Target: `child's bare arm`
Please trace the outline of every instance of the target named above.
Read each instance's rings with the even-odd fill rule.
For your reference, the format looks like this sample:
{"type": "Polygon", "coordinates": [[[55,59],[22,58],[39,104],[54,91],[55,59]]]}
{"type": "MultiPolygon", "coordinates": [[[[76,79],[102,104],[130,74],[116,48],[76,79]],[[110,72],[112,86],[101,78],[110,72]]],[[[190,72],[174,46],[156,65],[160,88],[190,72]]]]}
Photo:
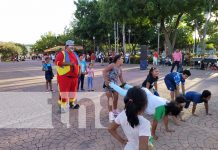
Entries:
{"type": "Polygon", "coordinates": [[[126,145],[125,144],[128,142],[126,139],[122,138],[120,134],[117,133],[117,129],[119,126],[117,123],[113,122],[108,128],[109,133],[117,140],[122,144],[126,145]]]}
{"type": "Polygon", "coordinates": [[[206,112],[206,115],[213,115],[209,113],[208,114],[209,108],[209,107],[208,103],[204,103],[206,112]]]}
{"type": "Polygon", "coordinates": [[[175,95],[176,93],[175,97],[179,96],[180,95],[179,91],[180,93],[180,88],[178,84],[176,87],[176,91],[175,95]]]}
{"type": "Polygon", "coordinates": [[[176,132],[174,130],[170,130],[168,127],[168,115],[166,115],[166,117],[165,115],[163,119],[165,127],[165,128],[167,132],[176,132]]]}
{"type": "Polygon", "coordinates": [[[181,84],[182,92],[183,95],[185,95],[185,85],[183,84],[181,84]]]}

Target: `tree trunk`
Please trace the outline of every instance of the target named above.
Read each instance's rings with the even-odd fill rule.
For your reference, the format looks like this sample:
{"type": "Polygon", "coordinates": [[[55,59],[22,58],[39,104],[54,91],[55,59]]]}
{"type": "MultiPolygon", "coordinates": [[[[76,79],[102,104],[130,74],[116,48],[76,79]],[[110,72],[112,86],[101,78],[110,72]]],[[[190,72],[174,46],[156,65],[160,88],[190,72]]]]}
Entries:
{"type": "Polygon", "coordinates": [[[181,14],[179,14],[175,23],[174,30],[175,31],[170,30],[172,31],[167,31],[166,27],[165,26],[165,22],[163,17],[161,20],[161,26],[163,30],[164,35],[167,47],[168,47],[168,53],[171,54],[172,54],[173,50],[175,46],[177,34],[177,30],[181,19],[183,14],[182,12],[181,14]],[[173,36],[172,39],[172,41],[170,41],[171,36],[173,36]]]}
{"type": "Polygon", "coordinates": [[[209,4],[209,8],[208,12],[209,18],[206,18],[206,22],[205,23],[203,35],[202,42],[202,51],[204,55],[205,52],[206,44],[205,40],[207,32],[208,24],[211,18],[211,11],[212,7],[212,3],[210,0],[209,4]]]}
{"type": "Polygon", "coordinates": [[[125,23],[123,23],[122,31],[123,39],[123,52],[125,55],[126,51],[126,46],[125,33],[125,23]]]}
{"type": "Polygon", "coordinates": [[[116,38],[117,42],[117,51],[115,52],[119,52],[119,25],[117,21],[117,40],[116,38]]]}
{"type": "Polygon", "coordinates": [[[115,43],[114,49],[116,53],[117,49],[117,44],[116,41],[117,43],[116,39],[117,35],[116,34],[116,23],[114,21],[114,45],[115,43]]]}
{"type": "Polygon", "coordinates": [[[168,31],[164,31],[163,30],[164,34],[166,45],[167,50],[166,51],[167,55],[170,55],[172,52],[173,50],[170,40],[169,36],[170,37],[169,33],[166,32],[168,31]]]}

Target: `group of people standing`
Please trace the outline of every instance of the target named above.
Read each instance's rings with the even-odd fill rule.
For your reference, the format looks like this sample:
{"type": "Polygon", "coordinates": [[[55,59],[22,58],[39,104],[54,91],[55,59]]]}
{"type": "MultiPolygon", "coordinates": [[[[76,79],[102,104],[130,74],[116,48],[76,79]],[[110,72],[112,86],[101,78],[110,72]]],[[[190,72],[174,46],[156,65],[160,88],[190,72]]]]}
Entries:
{"type": "Polygon", "coordinates": [[[153,65],[158,65],[158,61],[159,57],[160,57],[161,57],[160,62],[163,66],[164,65],[172,66],[172,71],[176,65],[177,67],[177,69],[181,69],[181,65],[183,65],[187,66],[189,61],[189,57],[188,53],[183,53],[181,50],[177,49],[173,52],[173,53],[171,57],[169,56],[167,56],[166,51],[163,51],[161,54],[161,56],[159,56],[158,52],[155,50],[153,53],[153,65]]]}

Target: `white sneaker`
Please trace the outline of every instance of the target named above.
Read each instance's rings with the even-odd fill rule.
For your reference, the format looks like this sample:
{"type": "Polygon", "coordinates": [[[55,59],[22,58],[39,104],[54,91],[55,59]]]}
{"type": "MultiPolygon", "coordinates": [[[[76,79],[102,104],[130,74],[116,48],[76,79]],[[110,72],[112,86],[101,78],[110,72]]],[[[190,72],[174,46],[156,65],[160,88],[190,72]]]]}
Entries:
{"type": "Polygon", "coordinates": [[[114,118],[114,113],[113,112],[109,112],[109,121],[110,123],[114,121],[115,117],[114,118]]]}

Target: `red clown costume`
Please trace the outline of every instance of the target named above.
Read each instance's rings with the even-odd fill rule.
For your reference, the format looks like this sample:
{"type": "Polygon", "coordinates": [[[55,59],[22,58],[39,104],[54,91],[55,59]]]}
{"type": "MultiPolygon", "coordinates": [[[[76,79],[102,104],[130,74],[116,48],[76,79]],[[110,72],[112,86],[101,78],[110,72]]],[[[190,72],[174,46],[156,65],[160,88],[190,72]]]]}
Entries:
{"type": "Polygon", "coordinates": [[[77,55],[72,51],[73,47],[73,41],[69,40],[66,43],[65,50],[59,52],[57,55],[55,60],[57,72],[57,78],[58,86],[60,94],[59,98],[58,103],[60,107],[60,111],[63,113],[66,112],[68,101],[70,105],[70,108],[77,108],[79,107],[78,103],[76,106],[74,103],[76,99],[76,95],[78,83],[79,71],[79,65],[77,55]],[[69,64],[74,64],[72,65],[67,65],[69,64]]]}

